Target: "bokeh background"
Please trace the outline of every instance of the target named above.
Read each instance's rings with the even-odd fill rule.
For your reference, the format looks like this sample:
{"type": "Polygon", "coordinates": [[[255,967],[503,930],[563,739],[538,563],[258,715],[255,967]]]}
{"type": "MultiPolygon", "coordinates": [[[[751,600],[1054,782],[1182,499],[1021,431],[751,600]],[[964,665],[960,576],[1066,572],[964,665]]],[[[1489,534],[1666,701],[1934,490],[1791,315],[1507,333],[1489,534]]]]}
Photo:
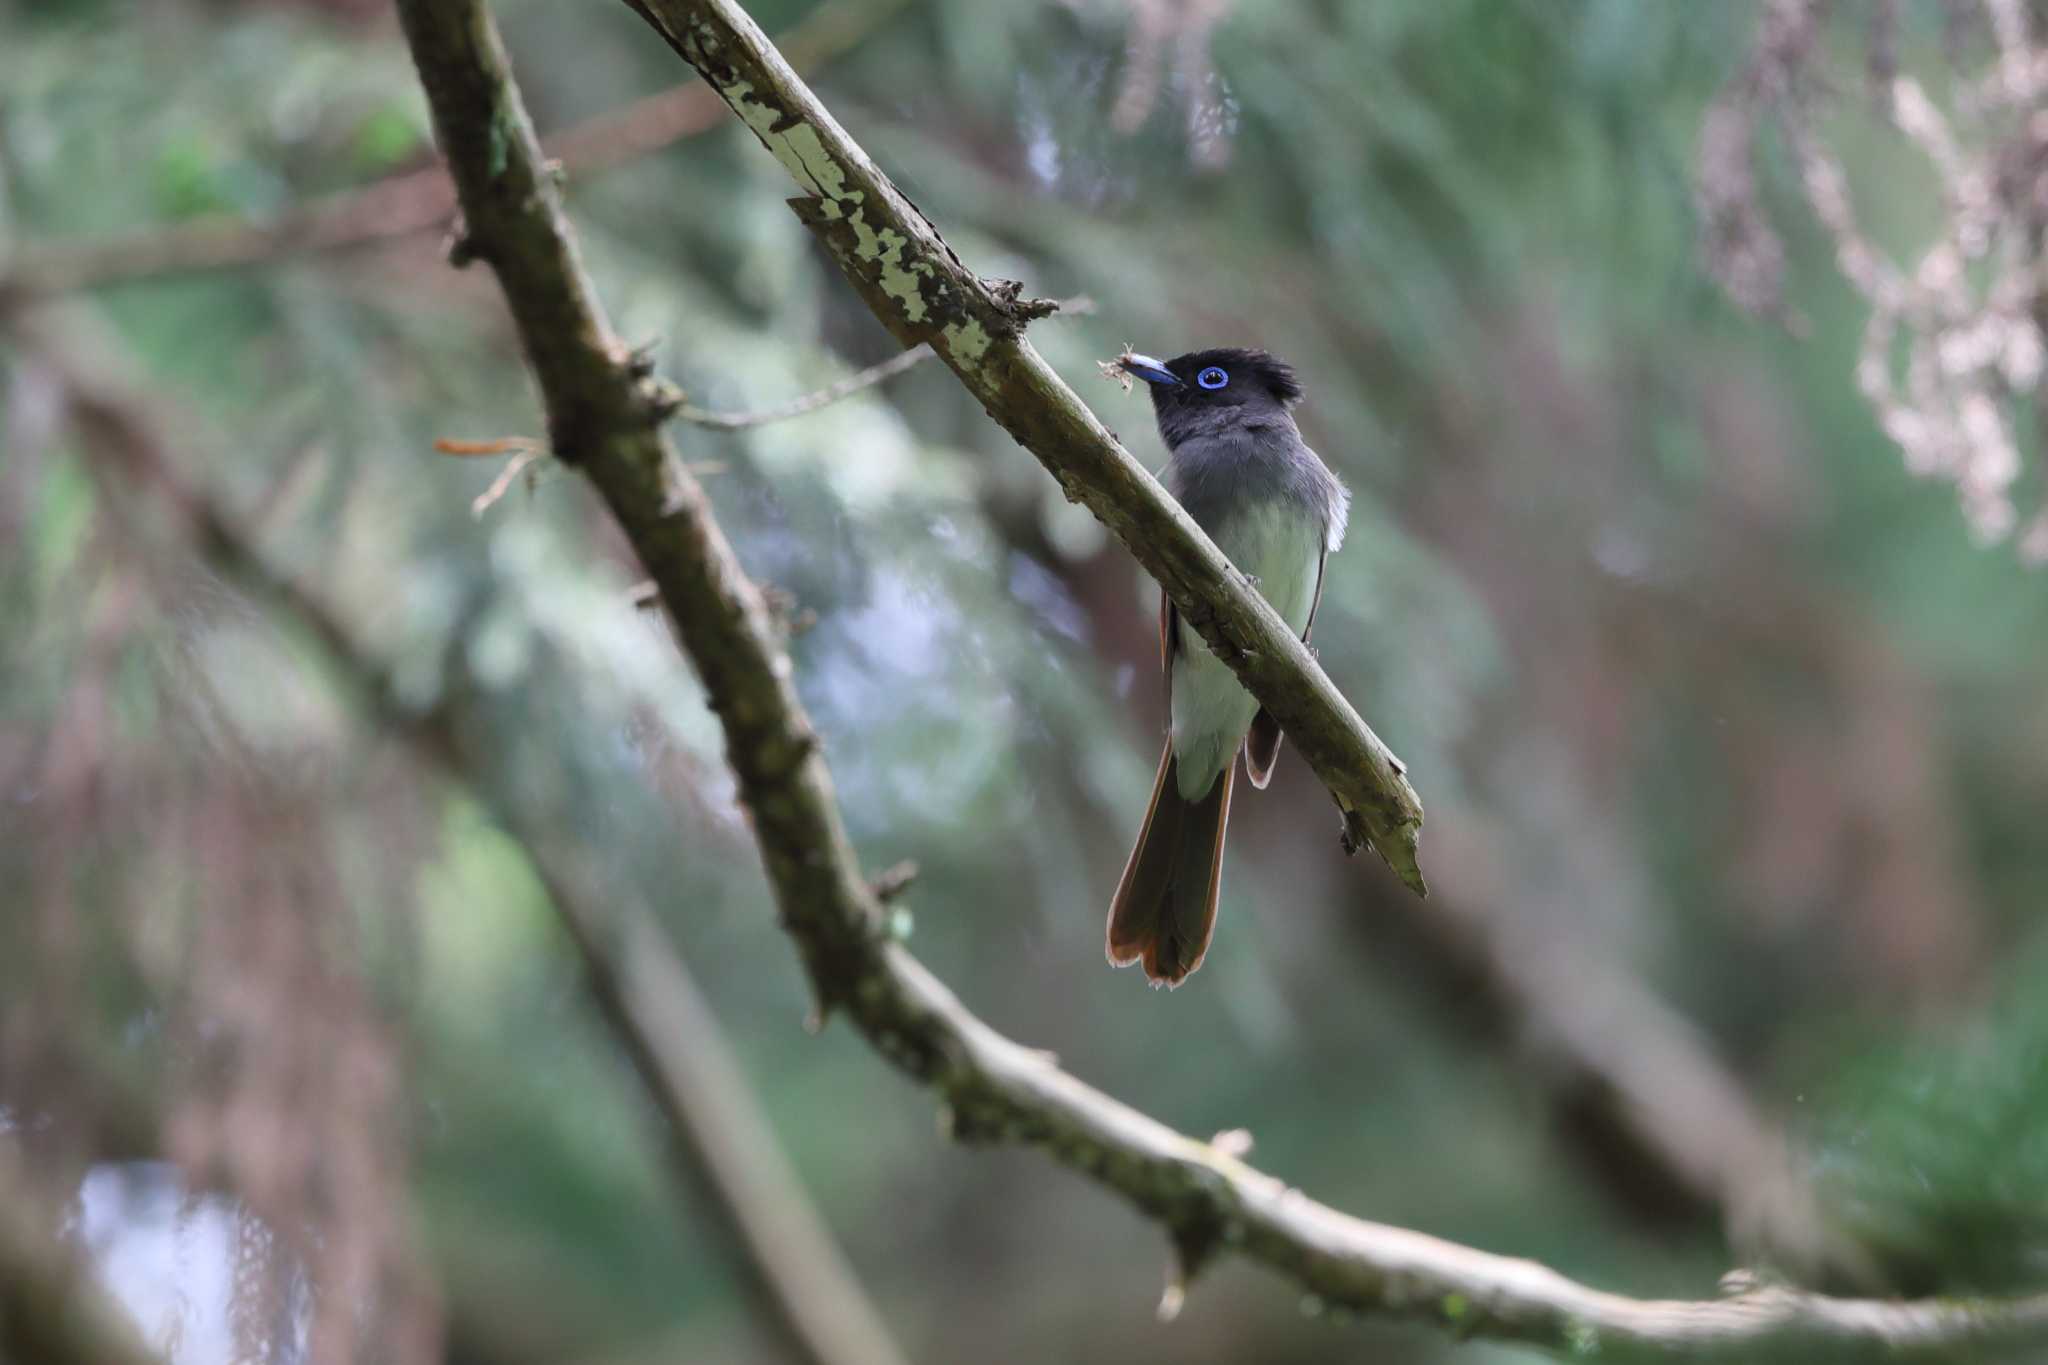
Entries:
{"type": "MultiPolygon", "coordinates": [[[[1910,267],[1945,230],[1944,179],[1872,91],[1914,72],[1970,150],[2005,126],[1970,102],[2015,4],[1852,5],[1772,60],[1797,5],[1441,0],[758,0],[829,106],[980,272],[1091,306],[1034,326],[1033,340],[1148,464],[1162,459],[1146,402],[1095,377],[1116,350],[1262,344],[1302,371],[1305,433],[1356,496],[1316,626],[1322,664],[1400,755],[1427,804],[1428,902],[1338,848],[1336,812],[1298,757],[1236,810],[1218,939],[1200,975],[1170,995],[1103,964],[1101,920],[1157,762],[1156,588],[934,364],[807,415],[739,431],[676,427],[745,563],[788,607],[796,672],[864,860],[921,869],[897,903],[912,948],[991,1024],[1184,1132],[1249,1129],[1258,1166],[1342,1209],[1522,1256],[1627,1293],[1704,1297],[1735,1263],[1860,1293],[2020,1289],[2048,1266],[2048,967],[2036,918],[2048,871],[2048,597],[2026,537],[2041,482],[2026,366],[2000,370],[2010,518],[1985,513],[1977,455],[1928,478],[1856,379],[1870,309],[1804,187],[1798,138],[1764,106],[1789,81],[1844,170],[1863,233],[1910,267]]],[[[32,1201],[172,1361],[799,1359],[710,1189],[674,1151],[553,910],[533,840],[574,850],[608,894],[653,906],[802,1185],[911,1361],[1514,1360],[1523,1352],[1329,1317],[1263,1272],[1224,1263],[1160,1326],[1167,1244],[1128,1208],[1034,1154],[948,1143],[931,1102],[839,1024],[816,1035],[701,694],[614,531],[574,474],[539,461],[476,513],[505,458],[449,456],[433,443],[540,435],[534,393],[488,272],[450,270],[424,105],[393,17],[373,0],[4,0],[0,34],[0,1143],[32,1201]]],[[[762,410],[889,357],[895,348],[786,208],[787,176],[720,107],[670,90],[687,73],[623,4],[495,4],[537,125],[565,132],[569,210],[614,320],[705,410],[762,410]]],[[[2023,256],[2041,232],[2010,176],[1994,184],[2023,256]]]]}

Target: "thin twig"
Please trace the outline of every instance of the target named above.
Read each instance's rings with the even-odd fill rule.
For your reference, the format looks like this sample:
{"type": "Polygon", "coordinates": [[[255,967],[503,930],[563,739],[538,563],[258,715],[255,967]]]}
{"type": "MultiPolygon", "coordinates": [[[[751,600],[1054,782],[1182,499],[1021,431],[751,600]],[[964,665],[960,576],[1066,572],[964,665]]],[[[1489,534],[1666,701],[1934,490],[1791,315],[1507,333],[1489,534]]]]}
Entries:
{"type": "Polygon", "coordinates": [[[437,453],[460,457],[489,457],[530,452],[546,453],[544,444],[535,438],[522,436],[481,439],[439,438],[432,443],[437,453]]]}
{"type": "MultiPolygon", "coordinates": [[[[1170,1231],[1188,1275],[1225,1249],[1253,1258],[1292,1278],[1320,1307],[1427,1319],[1460,1334],[1516,1339],[1579,1355],[1694,1354],[1753,1360],[1765,1347],[1883,1354],[1886,1358],[2048,1338],[2048,1298],[1904,1303],[1846,1300],[1757,1285],[1703,1302],[1639,1301],[1591,1289],[1532,1262],[1494,1256],[1408,1230],[1358,1220],[1316,1203],[1214,1146],[1185,1137],[1069,1076],[1044,1054],[1006,1040],[976,1018],[883,930],[884,912],[849,843],[817,737],[795,694],[791,668],[761,593],[740,567],[699,487],[676,467],[636,372],[579,268],[560,207],[489,18],[474,0],[400,0],[400,13],[482,258],[492,263],[526,343],[562,456],[586,472],[648,568],[709,694],[776,898],[824,1008],[842,1008],[883,1055],[943,1096],[950,1133],[964,1141],[1014,1141],[1037,1147],[1127,1199],[1170,1231]],[[546,319],[566,323],[561,339],[537,336],[532,329],[546,319]]],[[[745,17],[720,2],[677,11],[698,54],[759,69],[766,40],[731,28],[745,17]]]]}
{"type": "Polygon", "coordinates": [[[472,516],[480,518],[508,492],[519,477],[545,456],[545,452],[534,449],[527,449],[518,452],[507,462],[484,492],[473,499],[471,506],[472,516]]]}
{"type": "MultiPolygon", "coordinates": [[[[685,404],[677,407],[673,415],[678,420],[713,429],[740,430],[778,422],[814,412],[910,370],[936,356],[929,346],[921,343],[901,353],[815,391],[770,408],[752,412],[721,413],[685,404]]],[[[1094,312],[1093,300],[1083,296],[1057,302],[1057,316],[1084,316],[1094,312]]]]}
{"type": "Polygon", "coordinates": [[[685,404],[675,409],[674,418],[696,425],[719,430],[743,430],[800,416],[816,411],[903,373],[932,358],[934,354],[928,346],[921,344],[825,387],[772,408],[752,412],[720,413],[685,404]]]}

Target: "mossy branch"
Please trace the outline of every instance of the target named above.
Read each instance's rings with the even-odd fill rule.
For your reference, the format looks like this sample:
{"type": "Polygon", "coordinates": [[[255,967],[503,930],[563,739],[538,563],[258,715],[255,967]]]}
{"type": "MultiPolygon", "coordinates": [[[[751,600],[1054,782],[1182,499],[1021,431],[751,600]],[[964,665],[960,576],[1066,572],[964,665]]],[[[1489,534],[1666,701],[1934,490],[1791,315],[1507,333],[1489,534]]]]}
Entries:
{"type": "MultiPolygon", "coordinates": [[[[1712,1301],[1642,1301],[1594,1290],[1545,1267],[1344,1215],[1253,1169],[1221,1147],[1183,1136],[1069,1075],[1043,1054],[994,1033],[882,930],[882,906],[852,852],[815,734],[793,691],[790,664],[760,591],[744,573],[697,486],[668,448],[631,356],[613,334],[581,270],[494,31],[476,0],[399,0],[478,255],[496,269],[539,379],[559,453],[589,476],[645,563],[716,708],[774,894],[824,1007],[842,1009],[882,1054],[940,1095],[955,1139],[1030,1144],[1123,1197],[1164,1227],[1190,1270],[1228,1250],[1278,1270],[1327,1311],[1423,1319],[1457,1334],[1525,1341],[1560,1353],[1629,1356],[1936,1356],[2048,1339],[2048,1299],[1888,1303],[1839,1299],[1755,1284],[1712,1301]]],[[[1187,605],[1215,587],[1220,605],[1204,615],[1213,641],[1257,648],[1292,637],[1015,333],[1028,309],[962,271],[935,234],[810,99],[734,5],[632,0],[711,75],[812,191],[838,207],[812,212],[871,273],[865,293],[895,300],[895,318],[1001,403],[990,407],[1123,535],[1156,534],[1168,548],[1145,558],[1187,605]]],[[[1305,655],[1284,669],[1264,652],[1245,677],[1293,706],[1279,713],[1292,729],[1343,704],[1305,655]]],[[[1352,777],[1344,789],[1369,804],[1396,789],[1352,777]]],[[[1325,761],[1344,742],[1328,727],[1317,732],[1325,761]]],[[[1388,833],[1414,831],[1382,805],[1388,833]]]]}

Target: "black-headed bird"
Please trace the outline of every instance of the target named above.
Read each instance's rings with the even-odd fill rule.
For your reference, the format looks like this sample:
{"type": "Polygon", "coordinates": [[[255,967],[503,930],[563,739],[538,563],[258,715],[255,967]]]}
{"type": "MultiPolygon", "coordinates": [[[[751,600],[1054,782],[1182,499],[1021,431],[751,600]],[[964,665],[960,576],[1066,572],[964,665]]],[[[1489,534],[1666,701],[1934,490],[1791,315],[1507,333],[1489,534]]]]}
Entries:
{"type": "MultiPolygon", "coordinates": [[[[1147,383],[1169,459],[1165,486],[1239,570],[1249,577],[1290,628],[1307,640],[1321,594],[1326,556],[1342,544],[1350,495],[1301,437],[1291,411],[1303,394],[1291,368],[1263,351],[1231,348],[1193,352],[1165,361],[1127,352],[1117,366],[1147,383]]],[[[1148,810],[1112,902],[1107,929],[1107,959],[1118,967],[1141,961],[1152,984],[1177,985],[1200,965],[1214,931],[1226,829],[1238,753],[1254,788],[1266,787],[1278,755],[1282,730],[1162,594],[1161,648],[1169,695],[1169,734],[1148,810]]]]}

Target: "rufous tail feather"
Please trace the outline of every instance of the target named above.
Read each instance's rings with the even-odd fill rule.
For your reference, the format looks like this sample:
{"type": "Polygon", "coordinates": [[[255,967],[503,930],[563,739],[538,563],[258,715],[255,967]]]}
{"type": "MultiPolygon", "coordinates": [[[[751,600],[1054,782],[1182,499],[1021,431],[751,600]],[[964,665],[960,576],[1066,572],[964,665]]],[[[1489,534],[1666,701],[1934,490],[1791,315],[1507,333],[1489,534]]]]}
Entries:
{"type": "Polygon", "coordinates": [[[1170,740],[1162,757],[1149,808],[1113,899],[1107,926],[1107,958],[1116,967],[1140,961],[1153,984],[1177,985],[1199,967],[1214,931],[1226,828],[1236,763],[1227,766],[1203,798],[1191,802],[1181,797],[1176,777],[1176,761],[1170,740]]]}

